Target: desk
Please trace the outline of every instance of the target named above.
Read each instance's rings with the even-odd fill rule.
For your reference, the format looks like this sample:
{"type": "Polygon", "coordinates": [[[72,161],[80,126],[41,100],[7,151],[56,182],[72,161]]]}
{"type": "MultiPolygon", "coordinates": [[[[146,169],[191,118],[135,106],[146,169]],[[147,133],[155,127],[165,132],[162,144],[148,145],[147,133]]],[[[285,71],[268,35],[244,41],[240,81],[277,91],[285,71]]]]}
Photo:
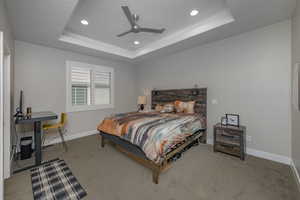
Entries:
{"type": "MultiPolygon", "coordinates": [[[[55,112],[46,111],[44,112],[33,112],[30,118],[24,117],[20,118],[16,118],[15,123],[18,124],[24,124],[33,123],[34,125],[34,133],[35,153],[35,165],[30,167],[27,167],[26,169],[39,165],[42,163],[42,150],[41,152],[42,146],[41,142],[42,126],[42,121],[53,120],[58,118],[57,114],[53,113],[55,112]]],[[[22,169],[20,170],[16,170],[18,171],[22,171],[22,169]]]]}

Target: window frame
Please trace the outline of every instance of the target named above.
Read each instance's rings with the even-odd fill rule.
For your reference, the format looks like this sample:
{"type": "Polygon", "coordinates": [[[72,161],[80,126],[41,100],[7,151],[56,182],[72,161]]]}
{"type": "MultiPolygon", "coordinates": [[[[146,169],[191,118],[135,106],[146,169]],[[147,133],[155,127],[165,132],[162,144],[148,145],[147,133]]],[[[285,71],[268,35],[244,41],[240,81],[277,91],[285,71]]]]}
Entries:
{"type": "Polygon", "coordinates": [[[109,109],[114,108],[114,69],[111,67],[97,65],[80,62],[74,61],[66,61],[66,111],[68,112],[72,112],[89,111],[94,110],[109,109]],[[91,105],[75,105],[75,107],[72,103],[72,88],[71,71],[72,67],[77,67],[86,68],[92,71],[91,76],[91,105]],[[110,94],[110,104],[95,105],[94,102],[94,91],[95,87],[94,80],[94,70],[97,70],[105,72],[109,72],[111,73],[110,94]]]}

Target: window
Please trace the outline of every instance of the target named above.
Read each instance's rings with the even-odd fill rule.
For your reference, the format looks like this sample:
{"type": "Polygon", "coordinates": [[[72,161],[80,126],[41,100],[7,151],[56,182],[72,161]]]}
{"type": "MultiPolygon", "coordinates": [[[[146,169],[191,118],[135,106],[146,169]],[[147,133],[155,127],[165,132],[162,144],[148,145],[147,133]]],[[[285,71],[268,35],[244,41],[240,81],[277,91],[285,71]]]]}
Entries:
{"type": "Polygon", "coordinates": [[[66,69],[67,77],[67,112],[77,111],[94,110],[108,108],[113,108],[113,69],[109,67],[99,66],[89,64],[70,61],[67,61],[67,71],[66,69]]]}
{"type": "Polygon", "coordinates": [[[91,73],[90,69],[88,69],[77,67],[72,67],[71,70],[71,76],[72,96],[72,106],[77,105],[90,105],[90,99],[91,79],[91,73]]]}
{"type": "Polygon", "coordinates": [[[95,104],[99,105],[104,104],[110,104],[111,88],[110,89],[111,77],[111,72],[107,72],[95,71],[94,77],[95,90],[94,88],[95,94],[95,104]]]}

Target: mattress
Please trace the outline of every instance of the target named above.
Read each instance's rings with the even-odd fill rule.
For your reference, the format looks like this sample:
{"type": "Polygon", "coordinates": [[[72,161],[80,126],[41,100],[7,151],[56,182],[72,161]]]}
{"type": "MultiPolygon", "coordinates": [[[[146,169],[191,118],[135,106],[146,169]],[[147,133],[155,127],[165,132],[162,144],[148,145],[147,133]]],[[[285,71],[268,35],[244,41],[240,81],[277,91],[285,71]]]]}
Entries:
{"type": "MultiPolygon", "coordinates": [[[[112,141],[113,143],[118,145],[120,146],[128,152],[129,152],[142,159],[146,159],[149,160],[145,154],[142,149],[141,149],[137,146],[117,136],[116,136],[102,132],[100,132],[101,137],[102,137],[106,140],[112,141]]],[[[179,155],[180,155],[188,149],[192,147],[195,143],[197,144],[200,142],[198,141],[194,141],[194,143],[192,143],[184,149],[176,154],[175,156],[174,154],[175,160],[176,160],[178,156],[179,155]]],[[[199,136],[200,138],[205,130],[206,132],[206,129],[201,129],[197,131],[191,136],[189,137],[194,137],[199,136]]],[[[174,148],[170,148],[166,153],[166,154],[171,152],[177,148],[177,146],[174,146],[174,148]]],[[[171,158],[172,161],[174,158],[171,158]]]]}
{"type": "Polygon", "coordinates": [[[192,135],[197,131],[205,129],[204,125],[204,121],[198,114],[175,114],[151,112],[152,113],[124,113],[111,116],[105,119],[99,124],[98,129],[100,131],[120,138],[140,148],[146,157],[156,163],[162,162],[164,155],[175,146],[183,141],[188,137],[192,135]]]}

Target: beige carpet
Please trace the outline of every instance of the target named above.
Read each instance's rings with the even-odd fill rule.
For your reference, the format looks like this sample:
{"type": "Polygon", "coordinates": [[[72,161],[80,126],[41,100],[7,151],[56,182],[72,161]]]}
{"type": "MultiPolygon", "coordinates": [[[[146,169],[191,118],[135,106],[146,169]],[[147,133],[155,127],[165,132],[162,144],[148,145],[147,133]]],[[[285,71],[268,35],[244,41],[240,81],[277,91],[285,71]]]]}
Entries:
{"type": "MultiPolygon", "coordinates": [[[[152,176],[151,171],[138,164],[108,145],[104,149],[98,148],[99,144],[98,137],[95,135],[68,142],[69,148],[68,152],[64,153],[61,145],[57,145],[47,148],[44,153],[44,159],[60,158],[64,159],[88,194],[85,199],[96,200],[197,200],[296,200],[300,198],[292,172],[289,166],[249,156],[248,156],[244,162],[236,158],[219,153],[213,153],[211,145],[202,145],[194,148],[184,154],[183,158],[176,162],[174,167],[160,177],[160,184],[156,185],[152,183],[152,176]]],[[[15,175],[5,182],[5,200],[22,200],[33,199],[32,194],[30,178],[30,173],[27,171],[15,175]]]]}

